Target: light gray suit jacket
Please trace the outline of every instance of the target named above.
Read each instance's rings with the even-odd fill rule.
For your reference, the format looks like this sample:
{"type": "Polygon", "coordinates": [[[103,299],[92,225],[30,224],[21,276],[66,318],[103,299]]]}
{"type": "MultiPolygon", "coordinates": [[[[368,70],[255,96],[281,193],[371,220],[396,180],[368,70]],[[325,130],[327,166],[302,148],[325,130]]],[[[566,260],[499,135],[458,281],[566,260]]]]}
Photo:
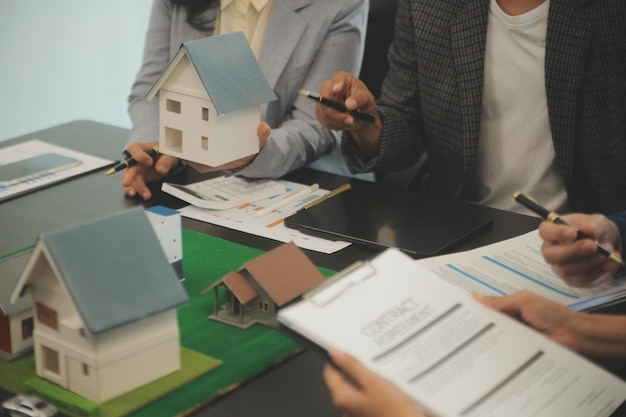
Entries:
{"type": "MultiPolygon", "coordinates": [[[[337,71],[342,70],[358,75],[363,54],[369,0],[276,0],[273,5],[258,61],[278,100],[262,106],[261,120],[266,122],[273,129],[270,138],[253,163],[239,172],[243,175],[253,177],[279,177],[319,158],[310,167],[350,175],[338,147],[339,135],[320,126],[315,116],[315,103],[298,95],[300,89],[319,90],[321,83],[337,71]]],[[[133,126],[130,141],[158,141],[158,101],[146,102],[145,95],[182,43],[212,35],[217,7],[209,8],[203,17],[210,23],[207,31],[196,31],[186,22],[186,11],[167,0],[154,0],[144,50],[143,62],[129,96],[129,112],[133,126]]]]}

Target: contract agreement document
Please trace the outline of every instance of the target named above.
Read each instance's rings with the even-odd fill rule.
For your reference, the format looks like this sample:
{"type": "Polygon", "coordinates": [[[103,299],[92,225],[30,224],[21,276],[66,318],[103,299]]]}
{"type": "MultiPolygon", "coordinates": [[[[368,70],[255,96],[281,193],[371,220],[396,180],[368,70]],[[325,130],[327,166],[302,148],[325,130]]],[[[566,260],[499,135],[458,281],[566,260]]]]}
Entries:
{"type": "Polygon", "coordinates": [[[277,317],[282,324],[325,349],[339,349],[354,355],[366,366],[393,382],[415,400],[416,404],[431,416],[450,417],[553,417],[557,416],[580,417],[608,416],[626,400],[626,383],[589,361],[520,323],[475,301],[460,289],[443,281],[435,274],[396,249],[389,249],[371,261],[347,270],[305,295],[302,300],[280,310],[277,317]]]}

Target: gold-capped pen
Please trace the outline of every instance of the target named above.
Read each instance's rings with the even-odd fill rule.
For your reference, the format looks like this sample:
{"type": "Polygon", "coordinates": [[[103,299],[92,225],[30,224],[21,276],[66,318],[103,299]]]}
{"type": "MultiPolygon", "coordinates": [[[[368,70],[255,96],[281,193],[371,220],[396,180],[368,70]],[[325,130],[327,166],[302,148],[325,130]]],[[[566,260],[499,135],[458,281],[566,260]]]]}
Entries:
{"type": "Polygon", "coordinates": [[[320,197],[304,206],[303,205],[303,209],[308,209],[317,205],[347,190],[351,189],[351,183],[346,183],[332,190],[328,193],[320,197]]]}
{"type": "Polygon", "coordinates": [[[524,206],[548,221],[558,224],[563,224],[572,227],[576,230],[578,240],[583,239],[590,239],[594,241],[597,248],[597,252],[605,256],[623,266],[625,266],[624,262],[620,255],[611,251],[600,243],[598,240],[584,233],[578,228],[562,219],[558,213],[548,210],[540,205],[535,199],[528,195],[518,191],[513,194],[513,199],[524,206]]]}
{"type": "MultiPolygon", "coordinates": [[[[137,164],[137,162],[133,157],[123,162],[110,169],[106,173],[106,175],[110,175],[131,167],[137,164]]],[[[159,151],[159,146],[155,146],[146,152],[149,155],[154,158],[158,155],[159,151]]]]}

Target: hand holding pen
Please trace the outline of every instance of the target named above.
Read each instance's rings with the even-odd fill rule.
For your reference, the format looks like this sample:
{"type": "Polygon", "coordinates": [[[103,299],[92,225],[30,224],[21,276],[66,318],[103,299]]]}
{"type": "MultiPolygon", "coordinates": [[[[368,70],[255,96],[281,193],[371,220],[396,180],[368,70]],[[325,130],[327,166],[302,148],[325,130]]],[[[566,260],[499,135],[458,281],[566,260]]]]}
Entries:
{"type": "Polygon", "coordinates": [[[334,74],[330,79],[323,82],[320,87],[319,96],[326,100],[330,100],[337,103],[342,107],[320,103],[316,107],[316,115],[320,123],[328,129],[349,131],[354,140],[365,154],[371,157],[377,154],[382,130],[382,122],[379,116],[376,101],[372,93],[362,81],[345,71],[341,71],[334,74]],[[371,116],[367,121],[363,120],[367,115],[371,116]]]}
{"type": "Polygon", "coordinates": [[[123,172],[121,184],[125,194],[130,197],[139,196],[145,200],[149,200],[152,196],[152,192],[148,186],[149,183],[160,180],[176,167],[179,161],[178,158],[156,152],[155,148],[158,144],[155,142],[151,143],[139,142],[133,142],[128,145],[125,153],[133,157],[134,162],[129,167],[124,164],[127,168],[117,172],[123,172]]]}
{"type": "Polygon", "coordinates": [[[332,108],[340,112],[346,113],[350,115],[356,119],[372,123],[375,122],[376,118],[377,118],[375,114],[365,112],[358,109],[350,110],[344,105],[339,102],[323,97],[316,93],[314,93],[309,90],[300,90],[299,94],[303,96],[311,99],[319,103],[324,106],[332,108]]]}
{"type": "Polygon", "coordinates": [[[567,284],[577,287],[586,287],[596,285],[611,278],[624,264],[619,252],[621,252],[621,237],[615,224],[602,215],[572,214],[563,216],[542,207],[531,197],[519,192],[514,194],[514,199],[546,220],[539,226],[539,233],[544,242],[542,246],[542,253],[547,262],[551,264],[553,271],[559,275],[567,284]]]}
{"type": "MultiPolygon", "coordinates": [[[[121,163],[110,169],[106,173],[106,175],[110,175],[126,169],[131,167],[137,165],[138,161],[135,158],[131,157],[121,163]]],[[[159,150],[158,145],[154,145],[151,149],[148,149],[145,153],[154,159],[158,156],[159,150]]]]}

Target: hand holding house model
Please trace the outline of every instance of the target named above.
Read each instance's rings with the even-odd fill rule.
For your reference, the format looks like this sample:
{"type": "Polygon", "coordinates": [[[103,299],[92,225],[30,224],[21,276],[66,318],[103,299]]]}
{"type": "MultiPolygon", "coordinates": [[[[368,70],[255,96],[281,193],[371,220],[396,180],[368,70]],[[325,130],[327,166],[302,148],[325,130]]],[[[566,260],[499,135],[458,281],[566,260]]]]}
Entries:
{"type": "Polygon", "coordinates": [[[224,164],[259,152],[259,140],[256,133],[260,118],[260,105],[277,99],[264,75],[243,33],[236,32],[183,43],[180,48],[146,96],[149,101],[159,92],[159,147],[161,153],[212,167],[224,164]]]}

